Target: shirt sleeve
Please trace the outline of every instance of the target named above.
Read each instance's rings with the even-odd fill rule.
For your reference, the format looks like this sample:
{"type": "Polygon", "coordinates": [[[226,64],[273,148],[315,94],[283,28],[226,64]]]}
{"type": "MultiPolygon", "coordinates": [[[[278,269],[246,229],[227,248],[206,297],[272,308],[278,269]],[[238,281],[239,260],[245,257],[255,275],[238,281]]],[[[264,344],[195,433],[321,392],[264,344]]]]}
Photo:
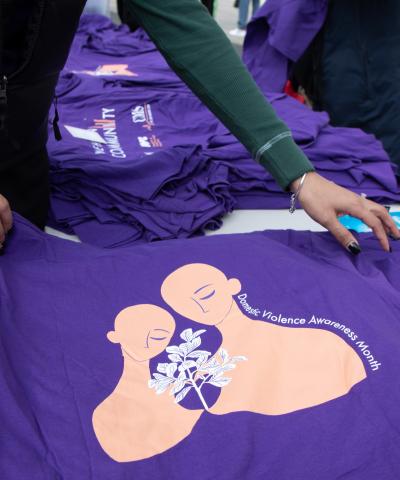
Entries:
{"type": "Polygon", "coordinates": [[[128,8],[152,39],[171,67],[189,87],[247,149],[256,161],[260,162],[271,174],[283,189],[288,189],[291,182],[303,174],[314,170],[312,164],[294,142],[286,124],[280,120],[259,89],[223,31],[198,0],[126,0],[128,8]]]}

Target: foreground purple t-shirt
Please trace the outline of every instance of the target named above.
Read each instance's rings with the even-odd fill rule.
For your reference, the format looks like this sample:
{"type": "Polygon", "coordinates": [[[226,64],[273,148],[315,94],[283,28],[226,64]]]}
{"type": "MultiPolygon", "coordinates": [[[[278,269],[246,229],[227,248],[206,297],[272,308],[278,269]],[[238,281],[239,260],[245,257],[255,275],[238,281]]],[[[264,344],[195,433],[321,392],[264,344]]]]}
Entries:
{"type": "Polygon", "coordinates": [[[172,241],[120,250],[107,251],[46,236],[18,216],[0,263],[0,375],[3,381],[0,396],[1,436],[0,461],[1,479],[126,480],[170,479],[174,480],[235,479],[326,480],[395,480],[400,474],[399,404],[400,330],[398,315],[400,304],[399,245],[393,244],[393,254],[384,253],[369,234],[360,238],[364,253],[351,257],[329,235],[304,232],[268,232],[172,241]]]}

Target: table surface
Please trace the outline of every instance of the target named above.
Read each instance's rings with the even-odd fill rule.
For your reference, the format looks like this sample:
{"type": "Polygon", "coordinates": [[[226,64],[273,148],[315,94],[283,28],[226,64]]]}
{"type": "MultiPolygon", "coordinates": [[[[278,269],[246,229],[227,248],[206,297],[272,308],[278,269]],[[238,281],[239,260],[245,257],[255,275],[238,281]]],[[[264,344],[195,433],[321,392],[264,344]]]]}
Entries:
{"type": "MultiPolygon", "coordinates": [[[[265,230],[284,230],[288,229],[295,230],[326,231],[322,226],[312,220],[304,211],[299,209],[293,215],[287,210],[237,210],[225,216],[223,225],[219,230],[205,232],[208,235],[242,233],[265,230]]],[[[45,232],[59,237],[74,241],[79,241],[78,237],[67,235],[63,233],[47,227],[45,232]]],[[[391,207],[391,211],[400,211],[400,204],[396,204],[391,207]]]]}

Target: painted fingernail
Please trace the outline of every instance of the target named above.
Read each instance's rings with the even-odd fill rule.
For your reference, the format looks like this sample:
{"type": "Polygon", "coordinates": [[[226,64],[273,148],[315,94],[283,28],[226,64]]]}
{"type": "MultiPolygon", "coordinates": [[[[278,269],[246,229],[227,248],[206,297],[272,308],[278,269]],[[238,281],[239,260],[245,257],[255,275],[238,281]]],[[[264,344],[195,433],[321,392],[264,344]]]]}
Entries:
{"type": "Polygon", "coordinates": [[[384,205],[384,206],[389,213],[391,209],[391,206],[389,205],[384,205]]]}
{"type": "Polygon", "coordinates": [[[348,251],[355,255],[359,255],[357,254],[361,253],[361,249],[357,242],[351,242],[347,247],[348,251]]]}
{"type": "Polygon", "coordinates": [[[395,237],[394,235],[390,234],[389,235],[389,236],[392,240],[397,241],[399,241],[400,239],[400,237],[395,237]]]}

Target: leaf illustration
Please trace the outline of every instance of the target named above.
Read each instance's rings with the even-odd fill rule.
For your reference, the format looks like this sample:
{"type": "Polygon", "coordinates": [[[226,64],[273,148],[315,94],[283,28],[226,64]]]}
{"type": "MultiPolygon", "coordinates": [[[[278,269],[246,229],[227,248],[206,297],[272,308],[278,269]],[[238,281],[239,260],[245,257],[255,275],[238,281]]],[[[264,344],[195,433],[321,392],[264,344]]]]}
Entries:
{"type": "Polygon", "coordinates": [[[203,356],[199,356],[196,362],[197,365],[200,366],[206,361],[207,361],[208,357],[208,355],[201,355],[203,356]]]}
{"type": "Polygon", "coordinates": [[[202,329],[200,330],[199,330],[195,332],[194,333],[192,337],[192,339],[193,339],[201,335],[207,331],[203,329],[202,329]]]}
{"type": "Polygon", "coordinates": [[[165,383],[161,383],[156,386],[156,393],[159,395],[163,393],[167,390],[168,386],[169,385],[165,383]]]}
{"type": "Polygon", "coordinates": [[[171,363],[159,363],[157,366],[157,372],[153,374],[153,378],[148,381],[149,388],[154,388],[157,394],[161,394],[170,388],[169,392],[171,396],[175,395],[175,403],[181,402],[192,388],[194,388],[204,408],[209,411],[207,400],[203,397],[202,387],[206,384],[221,388],[227,385],[231,382],[231,378],[224,377],[225,373],[234,369],[237,367],[236,363],[247,360],[245,356],[239,356],[229,357],[228,353],[224,348],[220,348],[217,354],[211,357],[211,352],[204,350],[196,350],[202,344],[201,335],[207,331],[203,329],[194,332],[190,328],[183,331],[180,336],[185,342],[177,346],[170,346],[166,348],[171,363]]]}
{"type": "Polygon", "coordinates": [[[159,363],[157,366],[157,371],[161,373],[166,373],[167,366],[170,364],[166,363],[159,363]]]}
{"type": "Polygon", "coordinates": [[[175,363],[170,363],[172,364],[168,364],[166,368],[166,373],[168,377],[173,377],[175,372],[176,372],[177,368],[177,364],[175,363]]]}
{"type": "Polygon", "coordinates": [[[179,350],[181,355],[184,357],[188,354],[190,350],[189,351],[190,346],[190,342],[185,342],[187,343],[181,343],[179,346],[179,350]]]}
{"type": "Polygon", "coordinates": [[[211,354],[212,353],[207,351],[201,350],[196,350],[194,351],[193,351],[186,356],[189,358],[197,358],[203,356],[209,357],[211,354]]]}
{"type": "Polygon", "coordinates": [[[169,360],[171,360],[171,362],[175,362],[180,363],[182,362],[182,358],[177,354],[172,354],[168,355],[169,360]]]}
{"type": "Polygon", "coordinates": [[[180,351],[179,347],[175,346],[168,346],[166,349],[166,351],[167,353],[178,354],[180,353],[180,351]]]}
{"type": "Polygon", "coordinates": [[[200,337],[196,337],[198,338],[194,338],[190,343],[189,348],[189,353],[195,350],[197,347],[201,345],[201,339],[200,337]]]}
{"type": "Polygon", "coordinates": [[[208,383],[214,386],[219,387],[223,387],[230,383],[230,381],[233,379],[225,377],[222,377],[217,379],[212,379],[205,383],[208,383]]]}
{"type": "Polygon", "coordinates": [[[185,386],[186,382],[184,381],[176,381],[172,389],[171,390],[170,395],[174,395],[180,392],[185,386]]]}
{"type": "Polygon", "coordinates": [[[219,354],[223,362],[225,363],[229,357],[228,358],[228,354],[226,350],[222,348],[221,348],[219,352],[219,354]]]}
{"type": "Polygon", "coordinates": [[[226,365],[223,365],[215,368],[210,371],[209,373],[212,373],[214,378],[220,375],[222,375],[227,371],[228,371],[232,370],[236,368],[236,365],[230,364],[226,365]]]}
{"type": "Polygon", "coordinates": [[[188,393],[191,389],[193,387],[187,387],[181,391],[176,397],[175,399],[175,403],[178,403],[183,400],[188,393]]]}
{"type": "Polygon", "coordinates": [[[220,365],[216,359],[214,358],[216,357],[213,357],[210,359],[200,367],[205,368],[212,368],[219,367],[220,365]]]}
{"type": "Polygon", "coordinates": [[[158,381],[154,379],[150,379],[148,382],[149,389],[150,388],[154,388],[158,382],[156,382],[158,381]]]}
{"type": "Polygon", "coordinates": [[[229,360],[232,362],[246,361],[248,360],[247,357],[243,356],[234,356],[229,360]]]}
{"type": "Polygon", "coordinates": [[[187,329],[186,329],[180,334],[180,338],[181,338],[187,342],[190,342],[192,340],[193,336],[193,332],[191,328],[187,329]]]}
{"type": "Polygon", "coordinates": [[[180,372],[178,376],[178,380],[183,380],[187,378],[186,373],[186,371],[184,370],[180,370],[180,372]]]}
{"type": "Polygon", "coordinates": [[[184,370],[186,370],[190,368],[197,367],[197,363],[195,361],[191,360],[186,360],[188,361],[183,362],[180,367],[179,367],[181,371],[184,370]]]}

